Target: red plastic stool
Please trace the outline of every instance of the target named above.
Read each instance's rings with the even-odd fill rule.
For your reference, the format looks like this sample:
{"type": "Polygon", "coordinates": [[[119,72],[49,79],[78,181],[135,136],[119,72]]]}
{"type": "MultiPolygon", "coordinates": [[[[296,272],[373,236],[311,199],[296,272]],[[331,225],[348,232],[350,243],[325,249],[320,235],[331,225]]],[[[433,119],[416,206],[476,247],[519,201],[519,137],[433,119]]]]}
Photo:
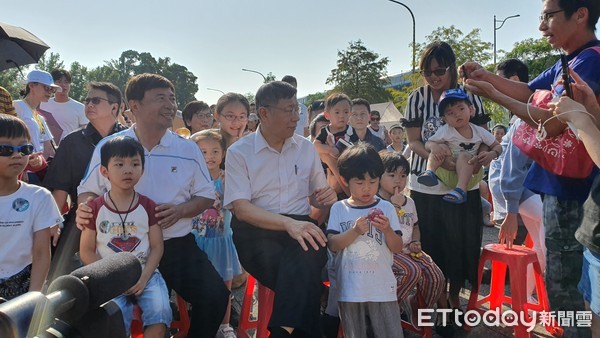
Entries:
{"type": "MultiPolygon", "coordinates": [[[[189,330],[190,324],[188,310],[186,301],[178,295],[176,295],[176,301],[179,314],[179,320],[173,320],[171,323],[170,329],[176,329],[177,333],[171,337],[175,338],[182,338],[186,337],[189,330]]],[[[144,333],[142,321],[142,312],[141,308],[137,305],[135,305],[133,311],[133,319],[131,325],[131,338],[143,338],[143,332],[144,333]]]]}
{"type": "MultiPolygon", "coordinates": [[[[489,302],[489,308],[493,310],[498,309],[502,310],[502,305],[505,303],[510,305],[513,311],[519,314],[523,312],[529,316],[529,310],[550,312],[550,308],[542,272],[534,250],[521,246],[513,246],[512,249],[507,249],[504,244],[488,244],[483,248],[479,264],[477,285],[472,289],[467,310],[476,310],[483,312],[481,305],[489,302]],[[492,274],[490,288],[490,294],[480,299],[478,297],[480,282],[482,278],[484,265],[487,260],[492,261],[492,274]],[[527,268],[528,264],[533,264],[538,303],[528,303],[526,293],[527,268]],[[507,266],[510,271],[510,286],[511,296],[505,296],[504,289],[507,266]]],[[[517,325],[514,329],[516,338],[530,337],[525,326],[517,325]]],[[[562,327],[546,326],[546,330],[555,336],[562,335],[562,327]]]]}
{"type": "Polygon", "coordinates": [[[237,334],[238,338],[250,338],[253,336],[247,331],[251,329],[256,329],[256,338],[266,338],[270,335],[267,327],[272,311],[272,305],[274,296],[274,292],[268,288],[258,283],[258,314],[257,319],[251,320],[250,315],[252,308],[254,296],[254,290],[257,283],[256,279],[252,276],[248,275],[244,297],[240,313],[237,334]]]}
{"type": "MultiPolygon", "coordinates": [[[[433,334],[432,327],[428,326],[420,327],[415,327],[409,322],[402,320],[401,323],[402,328],[416,333],[421,335],[421,337],[426,338],[432,338],[433,334]]],[[[417,290],[416,296],[417,298],[417,303],[419,308],[423,309],[427,308],[424,298],[421,293],[417,290]]]]}

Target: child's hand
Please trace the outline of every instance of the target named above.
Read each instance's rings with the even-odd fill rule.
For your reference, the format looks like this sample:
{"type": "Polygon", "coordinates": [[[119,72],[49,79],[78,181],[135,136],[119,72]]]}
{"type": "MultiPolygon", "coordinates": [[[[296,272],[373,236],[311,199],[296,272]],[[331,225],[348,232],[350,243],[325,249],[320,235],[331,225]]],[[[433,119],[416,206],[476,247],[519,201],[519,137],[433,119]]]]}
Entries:
{"type": "Polygon", "coordinates": [[[378,229],[384,233],[392,229],[391,228],[390,223],[388,218],[384,215],[377,215],[371,223],[376,229],[378,229]]]}
{"type": "Polygon", "coordinates": [[[34,152],[36,153],[32,153],[29,157],[29,161],[28,163],[31,169],[35,171],[37,169],[43,166],[43,156],[42,152],[34,152]]]}
{"type": "Polygon", "coordinates": [[[137,296],[141,295],[144,290],[146,285],[148,281],[143,279],[142,277],[141,277],[134,286],[133,286],[125,292],[125,294],[130,295],[137,296]]]}
{"type": "Polygon", "coordinates": [[[422,252],[421,243],[420,241],[413,241],[408,244],[408,249],[409,249],[411,253],[413,253],[417,254],[422,252]]]}
{"type": "Polygon", "coordinates": [[[390,198],[390,202],[394,205],[402,206],[405,202],[406,198],[403,194],[399,187],[395,187],[394,192],[394,193],[390,198]]]}
{"type": "Polygon", "coordinates": [[[360,235],[362,235],[369,231],[369,225],[366,217],[359,217],[356,221],[353,227],[353,230],[357,232],[360,235]]]}

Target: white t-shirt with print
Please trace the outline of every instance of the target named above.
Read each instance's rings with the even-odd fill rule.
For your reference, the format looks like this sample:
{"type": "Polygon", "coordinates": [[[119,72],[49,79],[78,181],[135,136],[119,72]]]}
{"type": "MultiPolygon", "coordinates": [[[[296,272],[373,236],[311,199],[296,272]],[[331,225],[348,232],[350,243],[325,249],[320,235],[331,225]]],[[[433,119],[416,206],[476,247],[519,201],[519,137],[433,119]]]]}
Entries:
{"type": "Polygon", "coordinates": [[[36,152],[44,152],[44,142],[52,140],[53,136],[45,120],[42,116],[38,114],[39,122],[40,120],[41,126],[37,122],[33,112],[26,102],[22,100],[15,100],[14,104],[17,115],[27,126],[30,133],[32,143],[36,152]]]}
{"type": "MultiPolygon", "coordinates": [[[[397,300],[396,291],[397,283],[392,271],[393,255],[386,243],[384,234],[371,225],[369,231],[359,237],[351,244],[336,255],[335,267],[337,276],[337,289],[339,294],[338,301],[349,302],[385,302],[397,300]]],[[[359,217],[366,217],[371,209],[378,208],[389,218],[391,227],[395,232],[400,232],[400,225],[393,205],[389,202],[378,198],[374,204],[362,207],[351,206],[347,200],[338,201],[331,208],[327,231],[328,235],[350,231],[359,217]]]]}
{"type": "Polygon", "coordinates": [[[0,246],[0,279],[13,276],[32,263],[33,236],[35,232],[42,230],[64,221],[50,192],[45,188],[20,182],[20,186],[16,192],[6,196],[0,196],[0,236],[3,242],[0,246]]]}
{"type": "Polygon", "coordinates": [[[453,127],[446,124],[438,128],[436,132],[428,141],[439,143],[444,143],[448,145],[453,155],[453,158],[456,158],[460,152],[465,151],[471,155],[476,156],[480,145],[483,143],[489,146],[493,144],[496,140],[494,136],[490,132],[483,128],[472,123],[469,123],[473,134],[472,138],[468,139],[463,136],[453,127]]]}
{"type": "Polygon", "coordinates": [[[410,253],[410,250],[408,248],[408,244],[413,240],[412,237],[414,227],[417,226],[418,220],[417,212],[415,204],[413,199],[407,196],[405,196],[406,199],[404,205],[402,205],[401,212],[397,215],[402,233],[402,237],[404,245],[403,252],[406,253],[410,253]]]}

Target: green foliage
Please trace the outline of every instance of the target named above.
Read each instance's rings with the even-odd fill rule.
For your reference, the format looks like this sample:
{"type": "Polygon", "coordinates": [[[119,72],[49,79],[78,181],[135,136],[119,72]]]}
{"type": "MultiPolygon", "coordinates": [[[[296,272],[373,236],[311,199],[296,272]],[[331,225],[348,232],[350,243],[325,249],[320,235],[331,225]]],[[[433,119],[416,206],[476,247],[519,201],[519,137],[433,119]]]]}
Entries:
{"type": "Polygon", "coordinates": [[[390,95],[394,104],[399,111],[403,113],[407,104],[409,95],[416,89],[425,84],[424,83],[419,73],[412,74],[407,74],[403,77],[408,80],[410,84],[404,87],[400,90],[398,90],[391,88],[386,89],[390,95]]]}
{"type": "Polygon", "coordinates": [[[275,75],[271,72],[269,72],[265,77],[267,78],[264,81],[264,83],[268,83],[274,81],[276,81],[277,80],[275,75]]]}
{"type": "Polygon", "coordinates": [[[502,61],[511,58],[515,58],[520,60],[527,64],[529,68],[530,79],[532,79],[548,68],[555,64],[560,57],[554,51],[554,50],[544,37],[537,39],[531,38],[515,43],[514,48],[503,56],[502,61]]]}
{"type": "Polygon", "coordinates": [[[482,64],[486,64],[492,60],[493,56],[492,52],[493,44],[482,40],[480,36],[480,28],[474,29],[466,35],[459,29],[453,25],[448,28],[444,27],[439,27],[426,37],[426,43],[417,43],[417,55],[421,55],[426,46],[430,43],[437,40],[447,42],[452,48],[456,56],[458,66],[467,61],[474,61],[482,64]]]}
{"type": "Polygon", "coordinates": [[[369,50],[364,46],[361,40],[349,43],[349,49],[342,51],[338,51],[338,55],[337,68],[333,69],[330,76],[326,79],[326,84],[332,84],[336,87],[332,91],[345,93],[353,98],[360,97],[364,98],[373,103],[384,102],[390,100],[390,95],[383,87],[387,82],[387,67],[389,60],[387,57],[379,58],[379,54],[369,50]]]}
{"type": "Polygon", "coordinates": [[[255,101],[255,94],[251,92],[247,92],[247,93],[243,95],[248,99],[249,103],[254,103],[255,101]]]}
{"type": "MultiPolygon", "coordinates": [[[[148,52],[139,52],[132,50],[128,50],[121,53],[120,58],[106,61],[104,65],[90,69],[77,62],[72,63],[69,70],[73,78],[70,95],[78,101],[82,101],[87,93],[87,83],[94,81],[101,81],[113,83],[123,91],[128,80],[135,75],[145,73],[155,73],[167,77],[175,85],[177,101],[180,107],[195,99],[194,95],[198,90],[197,77],[184,66],[171,62],[169,57],[156,59],[148,52]]],[[[21,88],[17,69],[11,69],[0,72],[0,84],[8,90],[14,98],[19,98],[18,94],[21,88]]],[[[36,68],[48,71],[57,68],[66,68],[58,53],[50,53],[48,56],[44,55],[40,60],[36,68]]]]}
{"type": "Polygon", "coordinates": [[[305,104],[307,107],[311,105],[314,102],[318,100],[323,100],[325,99],[327,95],[327,91],[322,91],[324,92],[319,92],[307,95],[306,98],[305,104]]]}
{"type": "Polygon", "coordinates": [[[486,98],[481,98],[483,99],[484,109],[491,119],[490,126],[498,124],[508,125],[509,119],[509,113],[507,109],[500,105],[486,98]]]}

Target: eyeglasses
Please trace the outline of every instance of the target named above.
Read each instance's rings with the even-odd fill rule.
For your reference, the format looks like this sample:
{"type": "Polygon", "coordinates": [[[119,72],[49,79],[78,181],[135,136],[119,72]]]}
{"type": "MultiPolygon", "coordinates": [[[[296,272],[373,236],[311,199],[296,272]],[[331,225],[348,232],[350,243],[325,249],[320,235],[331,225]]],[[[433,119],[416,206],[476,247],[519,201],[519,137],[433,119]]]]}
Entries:
{"type": "Polygon", "coordinates": [[[222,115],[225,119],[231,122],[237,120],[243,123],[243,122],[247,122],[248,118],[249,117],[245,115],[237,116],[230,114],[226,114],[228,115],[222,115]]]}
{"type": "Polygon", "coordinates": [[[114,103],[107,99],[99,97],[89,97],[84,100],[85,104],[86,105],[87,105],[91,102],[92,104],[97,105],[103,100],[108,102],[110,103],[114,103]]]}
{"type": "Polygon", "coordinates": [[[14,152],[18,152],[22,155],[30,155],[34,152],[34,148],[32,144],[26,144],[24,145],[17,146],[7,145],[0,145],[0,156],[4,157],[8,157],[12,156],[14,152]]]}
{"type": "Polygon", "coordinates": [[[198,113],[200,114],[195,114],[195,116],[199,117],[197,118],[206,119],[211,118],[213,117],[212,113],[198,113]]]}
{"type": "Polygon", "coordinates": [[[54,87],[50,87],[52,86],[45,85],[41,83],[37,83],[43,87],[44,91],[51,93],[55,93],[56,92],[56,88],[54,87]]]}
{"type": "Polygon", "coordinates": [[[296,114],[300,111],[299,106],[295,106],[294,108],[283,108],[271,105],[266,105],[263,107],[278,109],[289,115],[296,114]]]}
{"type": "Polygon", "coordinates": [[[553,11],[545,13],[542,13],[539,17],[539,21],[542,22],[546,23],[550,20],[549,19],[553,18],[554,14],[565,11],[562,9],[559,10],[553,11]]]}
{"type": "Polygon", "coordinates": [[[379,122],[381,118],[379,117],[371,117],[370,121],[371,119],[371,121],[375,121],[379,122]]]}
{"type": "Polygon", "coordinates": [[[450,67],[445,67],[447,68],[440,68],[433,70],[421,70],[420,73],[422,75],[425,77],[430,77],[433,75],[440,77],[441,76],[445,75],[447,71],[448,71],[450,67]]]}

